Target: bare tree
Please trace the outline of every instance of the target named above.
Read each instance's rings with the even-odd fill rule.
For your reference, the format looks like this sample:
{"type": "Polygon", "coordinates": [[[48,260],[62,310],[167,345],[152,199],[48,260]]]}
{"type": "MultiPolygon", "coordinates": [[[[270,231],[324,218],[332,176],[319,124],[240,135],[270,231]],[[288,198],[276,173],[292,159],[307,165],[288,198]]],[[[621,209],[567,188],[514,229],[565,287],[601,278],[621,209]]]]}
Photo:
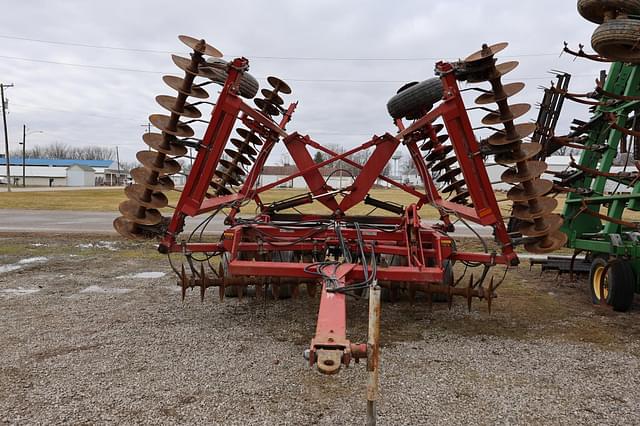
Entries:
{"type": "MultiPolygon", "coordinates": [[[[42,146],[36,145],[29,148],[25,151],[25,158],[67,159],[78,160],[115,160],[115,149],[110,147],[94,146],[71,147],[68,145],[60,142],[56,142],[51,144],[42,146]]],[[[22,150],[17,150],[12,155],[16,158],[22,158],[22,150]]]]}

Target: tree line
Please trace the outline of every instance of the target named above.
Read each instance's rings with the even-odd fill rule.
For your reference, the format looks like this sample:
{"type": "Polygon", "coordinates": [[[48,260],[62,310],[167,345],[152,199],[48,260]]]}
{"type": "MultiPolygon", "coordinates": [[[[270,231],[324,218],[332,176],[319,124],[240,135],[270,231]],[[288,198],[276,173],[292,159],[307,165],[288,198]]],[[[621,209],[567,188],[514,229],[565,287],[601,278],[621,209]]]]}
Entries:
{"type": "MultiPolygon", "coordinates": [[[[25,158],[65,159],[78,160],[116,160],[116,154],[115,148],[99,146],[71,146],[58,142],[45,145],[35,145],[26,149],[25,153],[25,158]]],[[[11,153],[12,158],[22,158],[23,154],[23,150],[16,150],[11,153]]]]}

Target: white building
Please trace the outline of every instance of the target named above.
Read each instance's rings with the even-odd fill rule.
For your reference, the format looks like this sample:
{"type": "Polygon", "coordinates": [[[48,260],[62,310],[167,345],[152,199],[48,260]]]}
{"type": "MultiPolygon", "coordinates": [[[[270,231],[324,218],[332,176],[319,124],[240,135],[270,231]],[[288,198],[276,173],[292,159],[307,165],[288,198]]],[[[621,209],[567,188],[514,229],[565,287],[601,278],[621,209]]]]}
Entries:
{"type": "MultiPolygon", "coordinates": [[[[77,176],[73,182],[69,183],[68,169],[74,166],[78,166],[71,171],[72,175],[79,173],[78,168],[86,167],[93,169],[93,180],[89,182],[86,169],[82,180],[83,186],[117,185],[119,180],[121,185],[127,175],[124,171],[118,172],[117,162],[110,160],[72,160],[29,158],[24,160],[24,173],[27,186],[77,186],[77,176]]],[[[10,172],[12,185],[21,186],[23,182],[23,158],[10,158],[10,172]]],[[[3,155],[0,159],[0,182],[6,182],[6,160],[3,155]]]]}
{"type": "Polygon", "coordinates": [[[95,170],[91,167],[84,165],[75,164],[66,168],[67,186],[78,187],[95,186],[95,170]]]}

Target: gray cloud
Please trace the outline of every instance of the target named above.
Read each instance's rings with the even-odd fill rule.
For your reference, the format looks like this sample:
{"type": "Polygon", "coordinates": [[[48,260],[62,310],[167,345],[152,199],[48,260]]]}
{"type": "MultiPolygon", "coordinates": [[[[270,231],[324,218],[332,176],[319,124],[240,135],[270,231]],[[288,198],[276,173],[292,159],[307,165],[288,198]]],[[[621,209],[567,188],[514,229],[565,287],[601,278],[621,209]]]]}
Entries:
{"type": "MultiPolygon", "coordinates": [[[[563,40],[587,45],[594,26],[577,15],[574,1],[525,0],[520,2],[455,0],[386,2],[382,1],[244,1],[226,2],[194,1],[172,2],[150,0],[95,2],[61,0],[54,2],[5,0],[0,18],[0,35],[97,45],[180,52],[188,52],[175,36],[183,33],[205,38],[228,55],[244,55],[251,60],[251,72],[260,79],[273,74],[289,80],[295,94],[287,99],[301,101],[289,129],[307,133],[320,142],[350,146],[367,140],[370,135],[394,130],[385,108],[386,101],[404,81],[421,80],[432,76],[435,60],[279,60],[266,57],[392,58],[459,58],[476,51],[483,42],[510,41],[510,47],[502,55],[518,59],[522,65],[508,77],[512,80],[524,79],[528,87],[516,101],[536,103],[542,95],[536,87],[551,80],[548,69],[562,69],[574,74],[572,91],[589,91],[601,65],[558,55],[528,56],[560,52],[563,40]]],[[[161,82],[162,73],[178,73],[168,54],[97,49],[0,38],[0,81],[17,85],[7,91],[10,102],[9,130],[12,147],[17,149],[22,123],[46,133],[31,136],[29,143],[65,142],[71,145],[120,145],[123,158],[132,160],[136,151],[144,148],[140,138],[149,114],[162,111],[154,102],[155,95],[172,92],[161,82]],[[83,68],[5,58],[11,57],[152,71],[138,72],[83,68]]],[[[559,128],[565,131],[571,118],[589,116],[584,106],[568,105],[559,128]]],[[[480,115],[472,114],[473,121],[478,124],[480,115]]],[[[527,117],[534,118],[537,111],[532,110],[527,117]]]]}

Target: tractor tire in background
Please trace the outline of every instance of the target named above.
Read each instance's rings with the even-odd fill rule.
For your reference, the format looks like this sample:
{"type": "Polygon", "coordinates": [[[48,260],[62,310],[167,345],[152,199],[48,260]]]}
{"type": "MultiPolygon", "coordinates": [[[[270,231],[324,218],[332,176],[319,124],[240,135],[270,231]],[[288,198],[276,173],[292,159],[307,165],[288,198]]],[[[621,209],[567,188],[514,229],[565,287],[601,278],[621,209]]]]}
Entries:
{"type": "Polygon", "coordinates": [[[605,11],[613,11],[628,15],[640,15],[640,0],[579,0],[577,4],[577,8],[580,15],[587,20],[597,24],[603,23],[605,19],[605,11]]]}
{"type": "Polygon", "coordinates": [[[590,270],[589,277],[589,285],[592,302],[595,304],[600,304],[600,295],[602,286],[603,295],[607,304],[613,307],[615,311],[623,312],[628,311],[633,302],[634,295],[635,275],[631,266],[628,262],[624,261],[612,262],[605,276],[604,273],[609,258],[598,255],[593,258],[590,270]]]}
{"type": "Polygon", "coordinates": [[[387,104],[387,109],[390,115],[393,119],[406,118],[411,120],[419,118],[433,108],[434,104],[442,99],[443,95],[443,91],[442,84],[439,78],[431,78],[418,83],[409,83],[400,88],[397,94],[390,98],[387,104]]]}
{"type": "MultiPolygon", "coordinates": [[[[250,73],[245,72],[240,79],[239,90],[240,95],[248,99],[251,99],[256,96],[259,88],[259,83],[250,73]]],[[[215,75],[211,79],[223,86],[228,76],[227,71],[221,68],[208,68],[215,75]]],[[[228,65],[229,63],[223,59],[215,58],[207,58],[207,63],[212,64],[228,65]]]]}
{"type": "Polygon", "coordinates": [[[594,32],[592,36],[591,43],[594,50],[601,55],[609,59],[616,61],[635,63],[640,63],[640,20],[623,18],[613,20],[609,20],[601,24],[594,32]]]}

